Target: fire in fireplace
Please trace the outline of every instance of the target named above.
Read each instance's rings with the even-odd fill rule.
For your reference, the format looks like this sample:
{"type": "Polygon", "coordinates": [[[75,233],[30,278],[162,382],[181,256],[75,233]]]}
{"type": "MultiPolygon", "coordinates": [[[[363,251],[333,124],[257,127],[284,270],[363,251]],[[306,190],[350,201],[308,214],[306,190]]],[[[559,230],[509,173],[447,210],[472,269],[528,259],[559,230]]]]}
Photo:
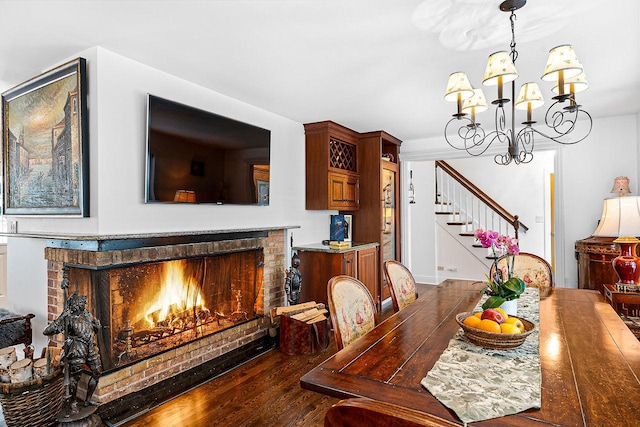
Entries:
{"type": "Polygon", "coordinates": [[[101,322],[103,327],[99,340],[103,370],[109,371],[149,357],[200,338],[229,328],[257,317],[256,305],[263,278],[263,249],[156,262],[143,263],[91,270],[78,267],[68,268],[69,280],[72,285],[76,283],[80,292],[89,296],[90,309],[101,322]]]}

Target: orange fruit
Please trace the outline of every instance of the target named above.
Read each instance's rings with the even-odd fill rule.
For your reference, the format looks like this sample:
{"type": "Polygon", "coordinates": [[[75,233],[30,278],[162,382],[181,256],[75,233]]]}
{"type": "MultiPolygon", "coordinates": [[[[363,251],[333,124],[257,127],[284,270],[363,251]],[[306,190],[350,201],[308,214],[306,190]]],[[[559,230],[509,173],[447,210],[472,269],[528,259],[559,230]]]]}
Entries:
{"type": "Polygon", "coordinates": [[[509,323],[503,323],[501,324],[500,325],[501,333],[506,334],[517,334],[521,333],[517,326],[513,324],[509,323]]]}
{"type": "Polygon", "coordinates": [[[477,327],[478,323],[482,320],[474,315],[471,315],[464,319],[463,324],[464,324],[470,327],[477,327]]]}
{"type": "Polygon", "coordinates": [[[501,329],[499,324],[496,322],[492,320],[488,319],[482,319],[478,324],[476,327],[478,329],[490,332],[499,333],[501,333],[501,329]]]}
{"type": "Polygon", "coordinates": [[[508,314],[505,311],[505,310],[499,307],[497,308],[494,309],[503,315],[504,320],[505,320],[509,318],[508,314]]]}
{"type": "Polygon", "coordinates": [[[483,312],[475,312],[474,315],[475,317],[480,318],[481,318],[483,312]]]}
{"type": "Polygon", "coordinates": [[[512,324],[517,327],[520,332],[521,333],[522,333],[526,330],[525,329],[523,322],[519,319],[514,317],[512,317],[505,320],[505,323],[512,324]]]}

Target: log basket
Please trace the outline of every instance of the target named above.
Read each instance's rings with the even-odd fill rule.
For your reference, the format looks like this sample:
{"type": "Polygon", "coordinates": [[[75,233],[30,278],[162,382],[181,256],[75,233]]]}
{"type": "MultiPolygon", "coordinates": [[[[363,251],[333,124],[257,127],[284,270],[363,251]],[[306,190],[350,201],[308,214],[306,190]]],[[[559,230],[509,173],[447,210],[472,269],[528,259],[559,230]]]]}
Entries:
{"type": "Polygon", "coordinates": [[[0,388],[0,402],[6,423],[8,427],[38,427],[47,426],[57,423],[56,417],[62,408],[62,401],[64,390],[62,370],[58,369],[51,374],[37,379],[19,383],[1,383],[0,388]]]}

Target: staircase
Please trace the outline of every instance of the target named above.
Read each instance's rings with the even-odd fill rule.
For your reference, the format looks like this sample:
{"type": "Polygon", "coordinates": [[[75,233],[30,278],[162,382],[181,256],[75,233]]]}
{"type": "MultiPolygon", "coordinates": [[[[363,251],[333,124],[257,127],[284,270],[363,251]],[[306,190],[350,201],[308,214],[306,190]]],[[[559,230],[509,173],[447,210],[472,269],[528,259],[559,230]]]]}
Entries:
{"type": "Polygon", "coordinates": [[[490,249],[484,248],[475,242],[474,233],[476,229],[494,230],[503,235],[508,235],[518,238],[520,232],[526,232],[529,228],[518,220],[518,216],[510,213],[487,195],[456,170],[444,161],[435,161],[436,186],[435,209],[437,223],[441,230],[449,235],[460,244],[460,247],[467,251],[484,264],[489,267],[493,259],[493,254],[490,249]]]}

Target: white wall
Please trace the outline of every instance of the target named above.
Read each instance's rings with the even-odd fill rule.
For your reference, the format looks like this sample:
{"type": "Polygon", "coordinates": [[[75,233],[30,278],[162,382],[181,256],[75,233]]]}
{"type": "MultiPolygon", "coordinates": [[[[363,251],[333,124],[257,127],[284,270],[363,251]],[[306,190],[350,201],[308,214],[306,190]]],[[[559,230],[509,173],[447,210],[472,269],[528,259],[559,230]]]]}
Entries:
{"type": "MultiPolygon", "coordinates": [[[[556,185],[556,279],[559,286],[577,287],[577,267],[574,250],[575,241],[591,235],[601,215],[603,199],[611,196],[610,192],[614,177],[621,175],[630,176],[632,193],[639,194],[640,180],[638,167],[639,115],[594,119],[592,132],[587,139],[575,145],[539,144],[541,150],[556,149],[555,171],[556,185]]],[[[423,176],[433,173],[433,162],[423,160],[445,159],[453,165],[460,165],[460,153],[449,147],[442,138],[405,141],[401,147],[400,162],[409,162],[414,172],[414,184],[419,192],[424,187],[430,194],[420,199],[419,204],[413,205],[411,221],[403,227],[413,235],[412,253],[406,255],[415,275],[426,280],[434,278],[438,281],[433,249],[437,245],[433,201],[433,177],[423,183],[415,179],[417,173],[423,176]],[[420,230],[421,239],[415,238],[414,228],[420,230]]],[[[538,209],[529,213],[520,203],[525,204],[522,200],[515,205],[512,201],[527,195],[524,191],[502,195],[501,184],[517,168],[526,168],[527,165],[499,167],[494,171],[493,161],[491,157],[469,160],[465,157],[464,162],[477,162],[462,173],[470,176],[497,175],[493,186],[488,183],[486,192],[509,210],[522,216],[523,222],[531,227],[539,226],[535,219],[540,213],[538,209]]],[[[529,234],[522,239],[527,250],[538,251],[539,242],[528,242],[529,234]]],[[[516,177],[516,191],[529,188],[528,182],[516,177]]]]}
{"type": "Polygon", "coordinates": [[[640,194],[640,183],[638,179],[638,151],[637,114],[594,120],[593,130],[588,140],[576,145],[566,147],[559,152],[558,173],[558,194],[562,196],[558,200],[563,214],[558,222],[557,231],[564,234],[564,247],[558,249],[558,256],[564,255],[565,267],[564,276],[557,275],[557,281],[572,286],[577,285],[577,267],[574,248],[575,241],[590,236],[594,231],[602,213],[603,199],[614,196],[610,193],[614,178],[621,175],[629,177],[631,190],[634,195],[640,194]]]}
{"type": "MultiPolygon", "coordinates": [[[[19,233],[75,234],[96,235],[177,231],[236,229],[258,227],[300,226],[292,231],[297,245],[318,242],[328,237],[328,216],[335,211],[305,211],[305,158],[304,129],[302,124],[241,102],[118,55],[96,46],[60,62],[80,56],[87,58],[90,155],[90,218],[9,217],[9,221],[17,219],[19,233]],[[145,137],[146,125],[146,93],[176,101],[271,130],[270,206],[246,206],[171,204],[144,204],[145,137]]],[[[25,237],[11,237],[8,243],[8,307],[21,312],[29,311],[36,314],[34,336],[39,336],[46,321],[46,263],[43,256],[44,240],[25,237]]],[[[33,70],[35,76],[43,70],[33,70]]]]}

